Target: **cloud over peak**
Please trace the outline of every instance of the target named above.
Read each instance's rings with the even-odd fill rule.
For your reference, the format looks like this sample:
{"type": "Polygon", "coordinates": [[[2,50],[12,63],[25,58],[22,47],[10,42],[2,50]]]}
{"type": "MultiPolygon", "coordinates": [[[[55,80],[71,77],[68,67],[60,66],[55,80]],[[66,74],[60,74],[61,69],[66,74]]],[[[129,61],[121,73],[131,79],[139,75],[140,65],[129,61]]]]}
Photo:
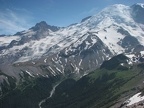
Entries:
{"type": "Polygon", "coordinates": [[[21,14],[20,12],[16,12],[12,10],[8,9],[5,10],[1,10],[0,13],[0,34],[13,34],[19,31],[22,31],[27,29],[32,26],[30,22],[30,21],[32,18],[28,16],[24,10],[21,10],[21,14]]]}

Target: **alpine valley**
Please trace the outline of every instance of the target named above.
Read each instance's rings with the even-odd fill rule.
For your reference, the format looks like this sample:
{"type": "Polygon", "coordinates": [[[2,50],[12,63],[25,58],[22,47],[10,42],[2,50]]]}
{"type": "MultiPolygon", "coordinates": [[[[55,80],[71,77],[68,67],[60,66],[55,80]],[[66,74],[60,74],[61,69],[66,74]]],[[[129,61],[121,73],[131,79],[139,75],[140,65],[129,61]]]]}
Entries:
{"type": "Polygon", "coordinates": [[[127,108],[144,108],[144,33],[144,4],[138,3],[131,6],[127,6],[120,4],[118,4],[107,7],[97,14],[83,19],[80,23],[72,24],[67,27],[60,27],[48,25],[44,20],[38,23],[33,27],[28,30],[19,32],[13,35],[8,36],[4,35],[0,35],[0,108],[127,108]]]}

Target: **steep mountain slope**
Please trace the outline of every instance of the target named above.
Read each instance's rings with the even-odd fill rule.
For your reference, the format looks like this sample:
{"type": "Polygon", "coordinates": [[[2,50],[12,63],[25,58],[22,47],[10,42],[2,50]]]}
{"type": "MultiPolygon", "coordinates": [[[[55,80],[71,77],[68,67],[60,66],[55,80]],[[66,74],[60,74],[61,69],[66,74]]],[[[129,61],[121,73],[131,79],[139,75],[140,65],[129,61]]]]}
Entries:
{"type": "Polygon", "coordinates": [[[113,59],[117,59],[118,60],[114,62],[118,65],[113,66],[110,70],[105,68],[107,68],[108,67],[103,65],[100,69],[96,70],[93,72],[77,81],[71,80],[73,79],[68,79],[62,82],[56,89],[55,94],[44,103],[42,104],[42,108],[52,107],[53,108],[124,108],[124,104],[123,103],[131,96],[136,93],[144,89],[143,80],[143,64],[140,64],[132,66],[128,64],[129,58],[123,55],[119,55],[114,58],[112,58],[109,62],[105,63],[110,66],[113,65],[113,59]],[[125,65],[120,65],[123,63],[125,65]]]}
{"type": "MultiPolygon", "coordinates": [[[[125,52],[123,51],[127,48],[123,48],[123,45],[116,44],[119,42],[120,44],[122,39],[123,40],[125,36],[132,36],[138,40],[139,42],[134,45],[134,47],[138,44],[142,44],[143,46],[143,35],[144,37],[143,31],[137,22],[135,22],[135,21],[132,14],[131,16],[131,12],[135,13],[135,15],[138,11],[134,12],[135,8],[122,5],[114,5],[106,8],[96,15],[88,18],[80,23],[75,25],[69,26],[65,28],[52,27],[43,22],[36,24],[36,26],[27,31],[15,34],[22,37],[20,41],[16,42],[11,42],[9,46],[7,46],[6,50],[1,50],[1,55],[2,57],[7,56],[10,60],[11,53],[13,53],[15,59],[10,62],[15,62],[15,61],[19,62],[23,62],[39,58],[46,54],[48,55],[51,54],[58,52],[64,48],[68,47],[70,45],[76,41],[81,37],[88,32],[94,32],[109,48],[113,53],[118,53],[125,52]]],[[[5,62],[3,59],[1,61],[5,62]]],[[[141,11],[143,11],[142,8],[141,11]]]]}
{"type": "Polygon", "coordinates": [[[128,63],[132,60],[122,54],[116,56],[102,64],[101,68],[96,70],[78,80],[71,79],[73,78],[64,79],[60,76],[47,78],[43,77],[39,77],[35,78],[31,77],[27,74],[25,74],[26,78],[24,81],[19,82],[19,83],[16,88],[4,95],[0,98],[0,107],[3,108],[7,108],[5,107],[12,108],[50,108],[95,108],[125,108],[125,106],[131,104],[128,100],[132,96],[138,92],[143,92],[144,87],[143,83],[144,71],[144,65],[143,63],[133,64],[133,65],[128,63]],[[60,83],[56,83],[54,82],[60,81],[60,83]],[[112,65],[115,63],[117,65],[112,65]],[[112,68],[107,68],[107,67],[111,67],[112,68]],[[115,61],[114,63],[112,62],[115,61]]]}
{"type": "MultiPolygon", "coordinates": [[[[15,89],[11,90],[6,94],[1,96],[0,101],[0,107],[3,108],[39,108],[38,103],[43,99],[50,95],[50,92],[52,88],[53,84],[55,84],[55,82],[59,80],[59,77],[43,78],[45,77],[32,78],[27,75],[26,75],[27,77],[23,80],[25,81],[20,81],[17,85],[17,87],[15,89]]],[[[6,87],[5,89],[7,89],[6,87]]]]}
{"type": "Polygon", "coordinates": [[[74,78],[79,78],[100,67],[103,62],[104,61],[109,59],[115,55],[122,53],[138,53],[144,50],[144,45],[143,20],[140,21],[136,18],[143,18],[143,14],[139,14],[144,12],[143,8],[143,4],[136,4],[131,7],[119,4],[115,4],[104,9],[96,15],[86,18],[77,24],[71,25],[67,27],[58,27],[49,25],[43,21],[37,24],[33,27],[26,31],[19,32],[12,36],[10,36],[7,40],[7,36],[0,36],[3,41],[0,44],[0,80],[1,88],[0,86],[1,95],[3,95],[15,88],[20,81],[24,81],[28,77],[32,78],[43,77],[48,78],[60,76],[74,78]]]}

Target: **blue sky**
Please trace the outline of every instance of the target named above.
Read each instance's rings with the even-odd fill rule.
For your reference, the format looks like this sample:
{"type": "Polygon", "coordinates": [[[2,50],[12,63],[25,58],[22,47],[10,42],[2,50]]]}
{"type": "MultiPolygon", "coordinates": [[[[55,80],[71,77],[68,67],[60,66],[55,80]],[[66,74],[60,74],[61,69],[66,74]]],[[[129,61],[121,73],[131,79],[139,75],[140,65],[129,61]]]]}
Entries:
{"type": "Polygon", "coordinates": [[[139,3],[144,3],[144,0],[0,0],[0,34],[13,34],[19,31],[25,30],[33,26],[37,23],[41,21],[45,21],[49,24],[51,25],[62,26],[67,26],[73,23],[76,23],[82,21],[80,20],[88,16],[93,15],[97,13],[102,9],[110,5],[117,4],[134,5],[132,4],[139,3]]]}

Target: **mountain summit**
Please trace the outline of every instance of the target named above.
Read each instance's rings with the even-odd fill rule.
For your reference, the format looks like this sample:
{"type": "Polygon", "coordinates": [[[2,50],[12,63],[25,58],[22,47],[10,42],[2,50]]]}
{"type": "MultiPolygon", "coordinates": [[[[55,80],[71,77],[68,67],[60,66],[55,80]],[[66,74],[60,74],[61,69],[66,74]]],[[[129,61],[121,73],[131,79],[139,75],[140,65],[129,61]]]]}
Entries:
{"type": "Polygon", "coordinates": [[[30,29],[33,29],[34,31],[41,30],[48,30],[48,29],[54,32],[59,30],[59,27],[49,25],[44,21],[42,21],[38,23],[33,27],[30,29]]]}
{"type": "MultiPolygon", "coordinates": [[[[64,71],[64,64],[69,64],[69,66],[74,68],[78,68],[80,64],[84,65],[88,63],[84,62],[84,59],[89,61],[91,65],[88,69],[98,66],[105,60],[109,58],[114,55],[127,52],[128,53],[132,53],[135,51],[139,52],[141,50],[136,50],[139,46],[143,47],[144,43],[143,44],[144,38],[143,28],[142,25],[144,24],[139,22],[143,22],[143,14],[141,14],[143,11],[143,4],[136,4],[132,6],[126,6],[121,4],[112,5],[107,7],[97,14],[93,16],[85,18],[83,21],[77,24],[69,26],[64,28],[60,28],[55,26],[48,25],[45,21],[38,23],[33,27],[26,31],[20,32],[14,36],[9,36],[9,38],[13,39],[13,37],[20,37],[11,43],[11,41],[7,42],[4,41],[3,43],[8,43],[1,47],[0,55],[0,64],[24,62],[35,61],[44,62],[48,61],[53,58],[53,63],[59,60],[63,63],[60,66],[60,72],[63,73],[64,71]],[[89,57],[89,54],[94,54],[94,56],[89,57]],[[70,61],[73,59],[78,59],[74,61],[70,61]],[[45,61],[41,59],[49,59],[45,61]],[[74,63],[77,66],[73,66],[74,63]]],[[[80,71],[77,69],[76,72],[80,71]]],[[[139,48],[142,49],[144,48],[139,48]]]]}
{"type": "MultiPolygon", "coordinates": [[[[6,85],[6,89],[2,87],[1,91],[5,93],[9,91],[10,89],[14,89],[17,85],[17,83],[22,82],[26,80],[38,78],[44,78],[47,82],[47,79],[54,82],[61,78],[73,78],[78,79],[88,74],[94,70],[99,68],[103,62],[110,59],[114,56],[122,53],[125,54],[130,54],[131,59],[135,59],[135,62],[139,62],[138,58],[132,55],[136,54],[140,58],[144,50],[144,40],[143,13],[143,4],[136,4],[132,6],[126,6],[121,4],[118,4],[107,7],[97,14],[93,16],[83,19],[80,23],[71,25],[65,28],[61,28],[54,26],[49,25],[44,21],[38,23],[33,27],[28,30],[17,33],[13,36],[1,36],[0,41],[3,40],[0,44],[0,83],[6,85]]],[[[40,83],[44,81],[42,80],[37,82],[40,83]]],[[[118,62],[118,66],[122,64],[119,64],[120,59],[118,62]]],[[[44,82],[42,87],[45,87],[44,82]]],[[[131,65],[133,62],[130,62],[131,65]]],[[[45,97],[43,96],[41,99],[45,97]]]]}

